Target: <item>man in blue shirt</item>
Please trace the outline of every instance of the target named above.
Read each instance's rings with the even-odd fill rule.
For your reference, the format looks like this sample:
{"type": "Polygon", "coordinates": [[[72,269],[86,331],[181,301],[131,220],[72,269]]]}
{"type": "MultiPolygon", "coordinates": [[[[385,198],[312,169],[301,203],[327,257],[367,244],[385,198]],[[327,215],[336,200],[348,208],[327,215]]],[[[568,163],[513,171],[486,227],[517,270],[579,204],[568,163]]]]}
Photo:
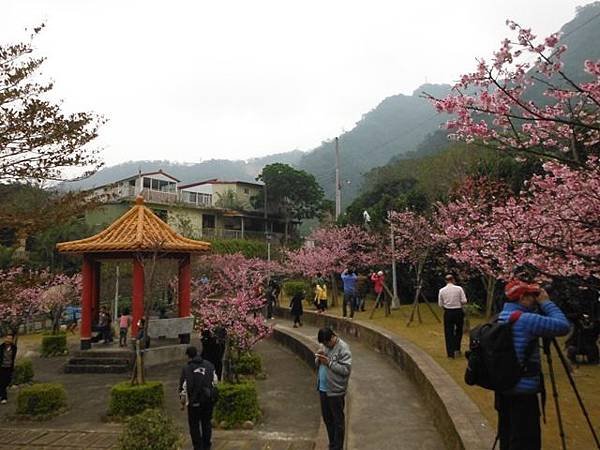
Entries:
{"type": "Polygon", "coordinates": [[[508,300],[500,314],[498,320],[502,322],[512,321],[513,342],[518,360],[523,363],[528,348],[527,370],[516,386],[505,392],[497,393],[495,406],[498,412],[498,431],[501,450],[541,450],[540,412],[537,394],[542,391],[540,353],[537,341],[539,337],[551,338],[568,334],[570,328],[570,324],[560,309],[549,298],[547,292],[536,284],[530,284],[520,280],[512,280],[506,285],[505,293],[508,300]]]}
{"type": "Polygon", "coordinates": [[[347,305],[351,306],[350,307],[350,319],[354,318],[355,304],[356,290],[357,276],[353,269],[346,269],[342,272],[341,277],[343,284],[344,295],[343,306],[343,317],[347,317],[347,305]]]}

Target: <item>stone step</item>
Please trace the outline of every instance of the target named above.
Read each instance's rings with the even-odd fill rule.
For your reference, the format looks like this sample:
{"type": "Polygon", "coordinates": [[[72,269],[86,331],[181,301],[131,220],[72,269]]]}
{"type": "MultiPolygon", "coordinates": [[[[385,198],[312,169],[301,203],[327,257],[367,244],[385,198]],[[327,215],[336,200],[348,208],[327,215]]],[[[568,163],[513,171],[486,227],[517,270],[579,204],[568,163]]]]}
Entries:
{"type": "Polygon", "coordinates": [[[105,350],[78,350],[71,353],[72,356],[76,358],[125,358],[133,360],[134,356],[133,351],[123,350],[113,350],[107,349],[105,350]]]}
{"type": "Polygon", "coordinates": [[[65,364],[64,369],[65,373],[127,373],[130,369],[128,365],[122,365],[124,364],[116,365],[98,364],[94,365],[90,364],[86,365],[70,364],[65,364]]]}
{"type": "Polygon", "coordinates": [[[76,365],[125,365],[129,367],[131,364],[131,358],[118,358],[98,357],[94,358],[80,357],[70,358],[67,364],[76,365]]]}

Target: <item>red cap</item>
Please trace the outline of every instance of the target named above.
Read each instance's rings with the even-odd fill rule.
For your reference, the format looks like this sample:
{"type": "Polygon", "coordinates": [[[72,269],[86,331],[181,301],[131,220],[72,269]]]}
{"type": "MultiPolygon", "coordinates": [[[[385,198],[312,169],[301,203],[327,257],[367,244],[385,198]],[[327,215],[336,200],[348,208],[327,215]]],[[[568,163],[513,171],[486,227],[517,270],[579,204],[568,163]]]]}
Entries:
{"type": "Polygon", "coordinates": [[[506,284],[505,291],[505,295],[509,301],[516,301],[520,299],[523,295],[530,293],[539,294],[541,290],[539,286],[535,284],[529,284],[517,279],[513,279],[506,284]]]}

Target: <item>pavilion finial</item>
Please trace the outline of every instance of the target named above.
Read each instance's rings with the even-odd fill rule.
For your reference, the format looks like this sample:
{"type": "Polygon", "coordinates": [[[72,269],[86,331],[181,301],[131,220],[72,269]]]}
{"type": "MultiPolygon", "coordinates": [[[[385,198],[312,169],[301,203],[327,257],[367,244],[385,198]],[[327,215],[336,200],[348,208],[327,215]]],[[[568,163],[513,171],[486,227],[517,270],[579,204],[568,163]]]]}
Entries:
{"type": "Polygon", "coordinates": [[[144,200],[143,196],[139,195],[138,194],[135,201],[136,205],[142,205],[144,204],[144,200]]]}

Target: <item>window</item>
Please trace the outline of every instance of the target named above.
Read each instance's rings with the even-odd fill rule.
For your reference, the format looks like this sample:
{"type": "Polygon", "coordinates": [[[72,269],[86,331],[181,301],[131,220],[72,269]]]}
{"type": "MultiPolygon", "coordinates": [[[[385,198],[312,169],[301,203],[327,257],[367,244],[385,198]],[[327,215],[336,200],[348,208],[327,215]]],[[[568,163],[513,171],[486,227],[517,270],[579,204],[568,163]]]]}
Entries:
{"type": "Polygon", "coordinates": [[[203,214],[202,216],[203,224],[203,228],[215,228],[215,216],[213,215],[207,215],[203,214]]]}
{"type": "Polygon", "coordinates": [[[151,181],[153,181],[149,178],[143,178],[143,187],[146,188],[151,188],[151,181]]]}
{"type": "Polygon", "coordinates": [[[249,189],[247,188],[243,188],[244,195],[245,194],[249,194],[249,189]]]}
{"type": "Polygon", "coordinates": [[[136,183],[136,180],[134,179],[130,180],[129,181],[129,186],[131,186],[135,187],[136,183]]]}

